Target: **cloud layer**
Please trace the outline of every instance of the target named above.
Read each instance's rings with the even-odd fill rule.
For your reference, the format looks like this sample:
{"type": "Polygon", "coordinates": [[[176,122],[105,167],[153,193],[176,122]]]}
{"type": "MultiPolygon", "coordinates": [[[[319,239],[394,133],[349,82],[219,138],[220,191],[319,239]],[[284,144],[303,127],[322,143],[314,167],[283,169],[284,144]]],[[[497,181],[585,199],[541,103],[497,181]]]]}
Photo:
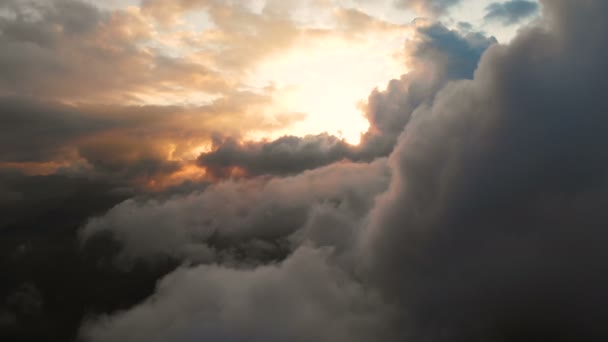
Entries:
{"type": "MultiPolygon", "coordinates": [[[[160,283],[156,296],[127,312],[88,324],[82,334],[97,341],[125,338],[144,341],[160,336],[184,341],[203,337],[227,340],[404,340],[422,341],[519,340],[595,341],[606,336],[603,324],[607,315],[603,292],[607,284],[604,246],[608,237],[603,231],[606,219],[601,209],[606,200],[605,175],[608,157],[604,151],[607,108],[603,100],[608,50],[601,48],[608,29],[601,16],[608,8],[604,1],[573,2],[558,0],[544,3],[544,21],[522,31],[510,45],[493,45],[484,53],[472,79],[442,83],[433,98],[416,104],[389,158],[392,178],[385,193],[373,200],[375,192],[362,191],[371,202],[361,208],[370,215],[358,216],[359,210],[343,213],[350,218],[345,233],[331,235],[328,254],[316,250],[315,238],[304,235],[312,244],[300,245],[277,265],[254,267],[225,264],[180,269],[160,283]],[[150,322],[169,323],[168,317],[179,318],[148,335],[141,329],[150,322]],[[340,248],[345,236],[354,236],[356,242],[340,248]],[[353,321],[360,330],[351,336],[353,321]],[[254,318],[246,320],[241,315],[251,312],[254,318]],[[314,284],[301,286],[314,278],[314,284]],[[282,323],[281,317],[293,318],[282,323]]],[[[341,183],[338,178],[329,182],[348,192],[362,189],[367,182],[341,183]]],[[[305,179],[321,171],[310,171],[304,175],[284,180],[312,187],[305,179]]],[[[408,113],[402,96],[394,96],[397,112],[408,113]]],[[[88,225],[87,232],[113,216],[109,215],[88,225]]],[[[339,174],[351,166],[329,166],[339,174]]],[[[304,193],[320,193],[314,186],[304,193]]],[[[115,227],[130,228],[115,220],[115,227]]],[[[463,65],[456,57],[448,60],[463,65]]]]}
{"type": "MultiPolygon", "coordinates": [[[[10,47],[0,60],[0,273],[8,275],[0,286],[0,339],[111,341],[412,341],[416,342],[493,341],[601,341],[606,339],[608,264],[605,206],[608,202],[608,105],[603,97],[608,88],[607,1],[541,0],[542,14],[506,45],[468,27],[465,33],[438,22],[418,19],[409,26],[410,35],[399,55],[409,72],[372,91],[361,108],[370,125],[357,147],[327,133],[254,141],[246,139],[253,132],[274,132],[303,117],[292,113],[267,113],[275,86],[253,89],[244,81],[252,66],[280,50],[327,35],[355,42],[365,32],[404,29],[357,9],[318,10],[327,2],[268,1],[258,4],[205,0],[169,1],[151,0],[116,10],[73,0],[7,2],[0,5],[0,47],[10,47]],[[200,103],[146,103],[145,98],[176,93],[214,95],[200,103]],[[185,16],[202,13],[199,36],[182,32],[185,16]],[[306,11],[324,14],[335,26],[330,29],[311,20],[306,11]],[[184,39],[200,42],[198,51],[182,50],[184,39]]],[[[521,11],[522,0],[488,6],[486,19],[512,24],[535,11],[521,11]]],[[[458,1],[400,1],[391,3],[444,18],[458,1]]]]}

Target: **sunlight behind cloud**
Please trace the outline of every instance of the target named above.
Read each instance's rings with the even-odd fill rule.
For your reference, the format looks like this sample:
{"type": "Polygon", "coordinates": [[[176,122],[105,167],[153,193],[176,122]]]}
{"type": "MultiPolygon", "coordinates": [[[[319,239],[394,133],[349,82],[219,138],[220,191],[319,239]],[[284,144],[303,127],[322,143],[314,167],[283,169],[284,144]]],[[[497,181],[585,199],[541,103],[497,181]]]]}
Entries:
{"type": "Polygon", "coordinates": [[[380,38],[372,36],[354,40],[331,38],[318,42],[302,45],[261,64],[251,77],[252,83],[259,84],[272,84],[280,95],[275,104],[287,112],[299,112],[307,114],[306,118],[285,131],[275,133],[279,135],[286,134],[297,135],[316,134],[324,132],[341,136],[350,143],[358,144],[361,133],[367,130],[369,123],[358,107],[359,103],[367,100],[370,90],[375,87],[383,88],[387,81],[404,73],[406,68],[393,56],[401,47],[404,37],[404,32],[397,32],[392,34],[384,35],[380,38]]]}

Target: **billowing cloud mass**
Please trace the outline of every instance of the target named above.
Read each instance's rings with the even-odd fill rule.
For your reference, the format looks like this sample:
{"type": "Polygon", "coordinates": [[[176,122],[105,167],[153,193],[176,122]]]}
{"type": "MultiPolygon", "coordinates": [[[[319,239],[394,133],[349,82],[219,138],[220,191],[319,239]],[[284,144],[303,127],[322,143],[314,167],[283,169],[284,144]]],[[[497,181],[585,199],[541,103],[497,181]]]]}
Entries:
{"type": "Polygon", "coordinates": [[[521,0],[513,0],[502,3],[497,2],[490,4],[486,9],[487,13],[484,18],[489,21],[494,20],[499,21],[506,25],[512,25],[526,18],[531,16],[537,12],[539,7],[537,3],[533,1],[521,0]]]}
{"type": "Polygon", "coordinates": [[[286,178],[237,181],[228,181],[209,186],[203,191],[159,201],[155,199],[146,201],[128,200],[115,207],[102,217],[94,219],[88,223],[82,232],[84,240],[101,232],[110,232],[125,245],[119,258],[126,262],[135,258],[152,259],[164,256],[198,262],[208,262],[227,258],[229,263],[234,257],[249,259],[244,261],[258,262],[257,258],[278,259],[305,240],[313,240],[317,245],[344,249],[353,242],[353,229],[373,204],[373,198],[388,187],[389,175],[385,158],[370,164],[340,163],[286,178]],[[339,244],[335,239],[342,240],[339,244]]]}
{"type": "MultiPolygon", "coordinates": [[[[467,1],[386,1],[442,21],[418,19],[405,26],[378,15],[379,7],[363,0],[356,9],[334,1],[285,1],[145,0],[123,8],[108,0],[99,5],[74,0],[38,1],[9,1],[0,5],[0,49],[0,77],[0,274],[7,275],[0,287],[0,339],[99,342],[122,341],[410,341],[414,342],[505,341],[593,342],[607,340],[608,240],[606,206],[608,202],[608,105],[603,97],[608,88],[607,1],[543,0],[531,10],[520,10],[521,1],[511,1],[478,8],[478,22],[497,20],[518,30],[516,36],[506,44],[479,30],[470,18],[454,18],[452,8],[467,1]],[[406,66],[404,75],[386,78],[386,87],[370,84],[368,97],[359,104],[360,114],[370,123],[357,145],[327,131],[281,135],[307,116],[284,105],[296,87],[253,77],[263,62],[269,75],[283,52],[292,57],[316,44],[365,43],[372,31],[374,37],[405,32],[390,57],[406,66]],[[532,16],[539,7],[539,18],[521,27],[520,19],[532,16]]],[[[343,93],[337,89],[318,102],[331,102],[343,93]]],[[[291,79],[315,79],[294,69],[291,79]]]]}
{"type": "Polygon", "coordinates": [[[157,289],[157,299],[143,304],[134,309],[111,318],[104,318],[91,327],[85,326],[85,337],[103,341],[121,340],[138,341],[191,341],[196,340],[237,341],[369,341],[388,336],[390,331],[386,329],[387,321],[380,310],[378,297],[350,279],[348,275],[327,261],[329,252],[305,247],[298,250],[280,265],[261,266],[252,270],[238,270],[215,266],[201,266],[179,269],[162,280],[157,289]]]}
{"type": "Polygon", "coordinates": [[[605,232],[606,172],[608,157],[605,151],[608,108],[602,95],[608,84],[602,75],[608,70],[607,51],[602,43],[608,33],[608,26],[600,13],[608,10],[608,3],[601,1],[565,1],[545,1],[544,24],[524,30],[509,46],[492,46],[484,55],[472,81],[462,81],[448,85],[437,96],[433,104],[418,107],[391,157],[393,179],[389,191],[381,197],[370,215],[370,225],[361,238],[363,253],[361,261],[367,265],[369,281],[380,287],[390,300],[402,303],[404,322],[410,323],[403,331],[415,340],[448,341],[482,340],[505,341],[517,340],[590,341],[606,338],[604,323],[608,313],[602,289],[607,286],[605,248],[608,236],[605,232]]]}

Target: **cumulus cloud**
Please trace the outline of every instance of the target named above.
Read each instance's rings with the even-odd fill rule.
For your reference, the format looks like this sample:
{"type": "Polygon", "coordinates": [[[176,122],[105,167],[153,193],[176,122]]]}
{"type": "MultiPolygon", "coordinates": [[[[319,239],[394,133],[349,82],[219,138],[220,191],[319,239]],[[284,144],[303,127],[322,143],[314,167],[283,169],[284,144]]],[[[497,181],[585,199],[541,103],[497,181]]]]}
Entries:
{"type": "MultiPolygon", "coordinates": [[[[188,266],[178,269],[160,283],[154,296],[130,310],[90,321],[81,334],[92,341],[173,339],[183,341],[201,338],[228,340],[317,340],[506,341],[596,341],[605,339],[607,276],[605,218],[606,190],[608,109],[603,98],[608,68],[608,51],[603,43],[608,31],[603,15],[608,9],[606,1],[545,1],[542,21],[520,32],[510,45],[493,45],[485,51],[477,68],[476,53],[460,49],[462,60],[452,59],[473,78],[443,81],[431,98],[415,105],[396,103],[395,111],[409,112],[410,117],[389,158],[390,185],[378,180],[378,172],[386,175],[384,164],[339,164],[284,179],[228,181],[193,196],[161,202],[126,202],[86,226],[83,235],[108,230],[133,251],[143,251],[136,242],[167,254],[181,251],[182,241],[204,241],[207,233],[197,236],[175,227],[203,227],[204,209],[194,217],[187,208],[211,208],[204,198],[232,192],[236,199],[211,201],[216,218],[223,218],[222,210],[243,210],[243,214],[230,212],[216,233],[219,237],[289,236],[300,241],[286,256],[264,266],[234,263],[188,266]],[[263,226],[223,224],[253,217],[257,206],[268,212],[264,203],[299,209],[302,214],[289,213],[291,225],[271,226],[281,218],[264,216],[263,226]],[[164,225],[178,231],[157,239],[171,242],[165,251],[162,243],[147,244],[145,238],[128,238],[137,231],[167,234],[164,225]],[[321,210],[309,211],[306,203],[326,203],[321,210]],[[262,187],[252,191],[229,190],[250,188],[263,180],[262,187]],[[330,194],[350,194],[352,201],[330,194]],[[344,176],[346,170],[356,170],[353,177],[344,176]],[[346,203],[361,203],[356,208],[346,203]],[[316,216],[314,224],[305,223],[316,216]]],[[[420,56],[442,56],[434,49],[422,50],[420,56]]],[[[448,61],[445,69],[435,69],[451,75],[448,61]]]]}
{"type": "Polygon", "coordinates": [[[603,323],[608,314],[603,292],[608,280],[599,270],[606,267],[604,246],[608,240],[603,228],[606,222],[602,207],[606,201],[605,173],[608,159],[604,150],[608,111],[602,93],[608,86],[603,75],[607,69],[606,50],[601,43],[608,32],[608,26],[601,16],[608,8],[605,1],[545,1],[544,24],[523,31],[509,46],[492,46],[484,55],[473,80],[454,82],[439,92],[433,104],[420,106],[414,113],[391,158],[393,177],[391,186],[372,211],[368,231],[360,238],[363,246],[361,262],[368,264],[370,281],[380,287],[390,300],[400,302],[405,316],[411,319],[408,332],[417,340],[446,341],[483,340],[526,340],[591,341],[606,338],[603,323]]]}
{"type": "Polygon", "coordinates": [[[364,159],[379,155],[388,155],[392,150],[398,137],[406,126],[410,119],[412,114],[420,105],[432,103],[437,92],[448,82],[454,80],[472,78],[478,62],[483,53],[488,47],[497,41],[493,38],[489,38],[478,32],[472,32],[464,34],[449,29],[439,23],[426,22],[422,20],[417,22],[416,34],[406,43],[403,55],[411,71],[400,78],[390,81],[385,91],[374,90],[370,95],[365,110],[365,114],[370,123],[370,130],[363,135],[360,154],[364,159]]]}
{"type": "Polygon", "coordinates": [[[118,262],[127,262],[138,259],[153,260],[159,257],[168,257],[197,262],[256,262],[281,259],[296,246],[309,239],[321,246],[349,245],[357,223],[372,204],[374,196],[384,191],[389,180],[385,159],[369,164],[338,164],[286,178],[258,179],[224,182],[208,186],[204,191],[162,200],[128,200],[117,206],[101,217],[91,220],[82,231],[83,239],[88,240],[103,232],[112,234],[123,246],[118,262]]]}
{"type": "Polygon", "coordinates": [[[268,265],[249,270],[232,269],[215,266],[200,266],[192,268],[180,268],[160,281],[155,297],[124,313],[110,317],[104,317],[83,327],[82,335],[93,341],[127,340],[132,341],[181,341],[204,340],[229,341],[367,341],[388,336],[382,314],[379,298],[352,280],[348,274],[328,262],[328,252],[302,247],[280,265],[268,265]]]}
{"type": "Polygon", "coordinates": [[[535,14],[538,10],[538,5],[535,1],[519,0],[513,0],[502,3],[496,2],[491,4],[486,7],[486,11],[485,20],[492,21],[499,21],[506,25],[512,25],[535,14]]]}
{"type": "Polygon", "coordinates": [[[217,178],[224,178],[231,175],[235,171],[241,171],[247,175],[279,174],[293,174],[327,165],[350,157],[351,146],[343,140],[327,134],[321,134],[315,136],[311,135],[303,137],[285,136],[270,142],[250,142],[240,143],[232,138],[228,138],[218,144],[217,148],[211,152],[201,154],[198,159],[199,164],[217,178]]]}

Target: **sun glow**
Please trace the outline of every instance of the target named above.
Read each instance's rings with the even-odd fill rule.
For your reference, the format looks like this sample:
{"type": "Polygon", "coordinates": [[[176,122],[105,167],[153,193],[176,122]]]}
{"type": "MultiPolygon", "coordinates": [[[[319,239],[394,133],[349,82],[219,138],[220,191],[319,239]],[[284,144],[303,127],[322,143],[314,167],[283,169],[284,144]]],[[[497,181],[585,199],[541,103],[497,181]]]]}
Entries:
{"type": "Polygon", "coordinates": [[[326,132],[340,136],[352,144],[358,144],[362,133],[366,131],[369,125],[358,104],[365,101],[374,87],[382,88],[390,79],[398,77],[405,72],[404,66],[395,59],[395,52],[400,48],[403,41],[403,33],[398,32],[392,35],[386,35],[381,38],[370,36],[363,39],[329,39],[301,46],[265,62],[257,69],[252,78],[254,82],[270,84],[275,87],[279,95],[275,104],[287,112],[298,112],[306,114],[306,118],[276,135],[290,134],[299,136],[326,132]]]}

